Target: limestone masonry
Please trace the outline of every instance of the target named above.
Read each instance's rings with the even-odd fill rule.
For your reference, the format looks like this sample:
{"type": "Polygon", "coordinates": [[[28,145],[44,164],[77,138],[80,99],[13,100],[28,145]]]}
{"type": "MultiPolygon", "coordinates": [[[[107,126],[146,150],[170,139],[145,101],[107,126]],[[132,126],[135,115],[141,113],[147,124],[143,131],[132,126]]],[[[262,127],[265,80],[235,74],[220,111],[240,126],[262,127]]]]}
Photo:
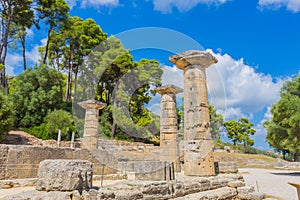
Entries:
{"type": "Polygon", "coordinates": [[[213,145],[209,129],[210,125],[209,111],[208,96],[206,78],[206,68],[215,63],[217,63],[217,59],[208,52],[195,50],[191,50],[171,57],[168,59],[180,69],[184,70],[184,139],[185,143],[184,162],[184,169],[185,175],[198,176],[210,176],[215,174],[213,157],[212,152],[213,145]]]}
{"type": "Polygon", "coordinates": [[[85,148],[90,149],[97,149],[98,147],[98,129],[99,125],[98,120],[99,114],[99,110],[103,109],[103,108],[107,105],[103,103],[95,100],[90,100],[78,103],[78,104],[86,110],[85,116],[84,133],[82,140],[82,143],[85,148]]]}
{"type": "Polygon", "coordinates": [[[183,90],[173,85],[166,85],[155,89],[161,96],[161,103],[160,126],[160,149],[161,147],[160,156],[160,160],[163,161],[174,162],[176,167],[176,171],[180,171],[179,154],[179,148],[177,136],[178,134],[178,128],[176,102],[176,94],[183,92],[183,90]]]}

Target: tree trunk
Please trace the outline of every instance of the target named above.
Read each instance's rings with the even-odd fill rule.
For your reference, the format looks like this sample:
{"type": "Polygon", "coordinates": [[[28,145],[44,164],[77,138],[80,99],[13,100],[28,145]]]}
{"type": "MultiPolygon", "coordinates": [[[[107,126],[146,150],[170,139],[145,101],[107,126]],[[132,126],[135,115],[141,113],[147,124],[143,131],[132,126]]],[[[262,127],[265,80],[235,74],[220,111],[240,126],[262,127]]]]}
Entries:
{"type": "Polygon", "coordinates": [[[73,99],[75,103],[76,101],[76,97],[77,93],[76,89],[77,91],[77,83],[78,69],[78,65],[77,65],[75,70],[74,81],[74,96],[73,99]]]}
{"type": "Polygon", "coordinates": [[[26,59],[26,54],[25,39],[25,34],[22,36],[21,37],[22,51],[23,58],[24,72],[27,68],[26,59]]]}
{"type": "Polygon", "coordinates": [[[68,68],[68,73],[66,87],[65,101],[70,101],[71,99],[71,86],[72,82],[71,84],[72,80],[71,82],[72,77],[73,63],[72,56],[73,58],[72,54],[72,50],[70,50],[70,58],[68,68]]]}
{"type": "Polygon", "coordinates": [[[46,46],[45,53],[43,61],[43,64],[46,64],[48,51],[50,40],[50,35],[53,28],[53,27],[51,24],[48,31],[48,34],[46,46]]]}
{"type": "Polygon", "coordinates": [[[0,60],[0,65],[3,65],[3,69],[1,70],[0,81],[1,86],[5,89],[9,88],[7,86],[6,74],[5,69],[5,63],[7,52],[8,41],[9,33],[13,12],[10,5],[7,9],[7,24],[3,26],[7,26],[5,28],[3,27],[1,28],[5,29],[5,35],[4,33],[3,43],[1,47],[0,60]]]}
{"type": "Polygon", "coordinates": [[[297,152],[295,153],[294,154],[294,162],[299,162],[299,153],[297,152]]]}
{"type": "Polygon", "coordinates": [[[116,123],[114,119],[113,120],[112,128],[111,137],[112,139],[115,138],[116,130],[116,123]]]}

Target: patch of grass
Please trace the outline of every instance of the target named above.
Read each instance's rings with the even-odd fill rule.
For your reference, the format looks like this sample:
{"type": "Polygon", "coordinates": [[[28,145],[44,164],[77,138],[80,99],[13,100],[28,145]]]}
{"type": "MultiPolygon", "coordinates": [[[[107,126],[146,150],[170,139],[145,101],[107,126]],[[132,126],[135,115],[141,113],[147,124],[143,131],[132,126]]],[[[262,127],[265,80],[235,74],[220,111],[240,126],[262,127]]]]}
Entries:
{"type": "Polygon", "coordinates": [[[257,154],[247,154],[235,153],[219,152],[214,152],[215,155],[221,157],[231,157],[243,159],[255,159],[264,161],[270,163],[276,162],[277,160],[275,158],[266,156],[265,155],[257,154]]]}

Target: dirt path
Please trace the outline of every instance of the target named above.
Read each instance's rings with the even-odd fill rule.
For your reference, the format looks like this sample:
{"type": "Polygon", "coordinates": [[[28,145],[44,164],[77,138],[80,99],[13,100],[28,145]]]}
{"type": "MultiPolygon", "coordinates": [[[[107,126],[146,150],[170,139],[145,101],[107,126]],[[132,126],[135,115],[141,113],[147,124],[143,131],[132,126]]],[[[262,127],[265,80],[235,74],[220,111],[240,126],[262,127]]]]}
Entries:
{"type": "Polygon", "coordinates": [[[247,168],[243,168],[245,169],[239,169],[240,172],[243,173],[244,178],[247,185],[251,185],[254,186],[254,187],[257,192],[257,186],[260,192],[277,197],[281,197],[281,199],[288,200],[298,200],[297,195],[296,189],[288,184],[288,182],[293,182],[300,183],[300,172],[292,171],[273,170],[261,169],[247,168]]]}

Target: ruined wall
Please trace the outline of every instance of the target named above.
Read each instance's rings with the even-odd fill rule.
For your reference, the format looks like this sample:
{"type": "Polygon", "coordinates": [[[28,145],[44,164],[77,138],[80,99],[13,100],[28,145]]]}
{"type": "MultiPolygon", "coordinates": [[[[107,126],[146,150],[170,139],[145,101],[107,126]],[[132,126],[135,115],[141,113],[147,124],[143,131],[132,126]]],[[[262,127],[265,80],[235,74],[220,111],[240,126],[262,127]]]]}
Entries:
{"type": "Polygon", "coordinates": [[[104,174],[116,173],[117,165],[117,160],[114,156],[110,154],[105,151],[100,150],[90,151],[86,149],[59,148],[44,147],[34,146],[8,145],[0,145],[0,180],[7,179],[29,178],[33,178],[37,176],[38,165],[42,161],[46,159],[76,159],[87,160],[93,163],[93,173],[97,175],[97,174],[101,174],[102,168],[102,159],[105,165],[104,174]]]}
{"type": "MultiPolygon", "coordinates": [[[[147,157],[141,154],[151,155],[147,151],[138,153],[135,151],[131,152],[117,149],[124,145],[126,150],[127,143],[119,145],[121,146],[114,146],[116,147],[115,151],[111,151],[100,149],[96,149],[88,150],[88,149],[56,148],[40,146],[18,145],[0,145],[0,180],[4,180],[28,178],[33,178],[37,177],[38,166],[41,161],[48,159],[64,159],[87,160],[93,163],[93,171],[94,175],[102,175],[102,160],[104,163],[104,175],[113,174],[125,172],[135,172],[136,179],[141,180],[164,180],[165,176],[169,177],[169,169],[165,173],[164,166],[164,162],[146,159],[147,157]],[[126,162],[119,160],[121,159],[127,158],[126,162]]],[[[142,146],[138,146],[142,149],[142,146]]]]}

